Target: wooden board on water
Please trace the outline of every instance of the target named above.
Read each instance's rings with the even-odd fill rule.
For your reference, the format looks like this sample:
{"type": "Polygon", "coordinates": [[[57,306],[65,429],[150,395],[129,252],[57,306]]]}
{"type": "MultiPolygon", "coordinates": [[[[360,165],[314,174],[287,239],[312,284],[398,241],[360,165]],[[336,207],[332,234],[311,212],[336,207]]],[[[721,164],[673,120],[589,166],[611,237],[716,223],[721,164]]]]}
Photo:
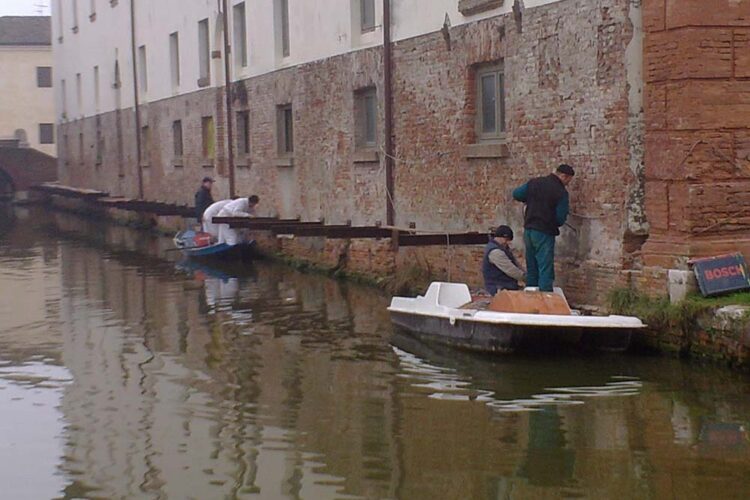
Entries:
{"type": "Polygon", "coordinates": [[[571,310],[564,297],[555,293],[547,292],[533,292],[502,290],[495,295],[490,304],[488,310],[498,312],[530,314],[561,315],[571,315],[571,310]]]}

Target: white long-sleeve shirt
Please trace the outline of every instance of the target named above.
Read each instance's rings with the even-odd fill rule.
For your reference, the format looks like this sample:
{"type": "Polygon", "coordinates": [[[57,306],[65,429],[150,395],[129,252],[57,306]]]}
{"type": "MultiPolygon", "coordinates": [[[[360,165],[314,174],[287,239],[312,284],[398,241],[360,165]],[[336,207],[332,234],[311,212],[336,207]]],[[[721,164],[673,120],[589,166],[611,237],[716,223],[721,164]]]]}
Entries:
{"type": "Polygon", "coordinates": [[[203,217],[203,221],[206,222],[211,223],[213,217],[218,216],[219,212],[228,204],[233,200],[227,199],[218,201],[209,206],[204,212],[203,217]]]}
{"type": "Polygon", "coordinates": [[[255,208],[250,208],[248,198],[244,197],[230,201],[219,211],[218,216],[223,217],[253,217],[256,215],[255,208]]]}

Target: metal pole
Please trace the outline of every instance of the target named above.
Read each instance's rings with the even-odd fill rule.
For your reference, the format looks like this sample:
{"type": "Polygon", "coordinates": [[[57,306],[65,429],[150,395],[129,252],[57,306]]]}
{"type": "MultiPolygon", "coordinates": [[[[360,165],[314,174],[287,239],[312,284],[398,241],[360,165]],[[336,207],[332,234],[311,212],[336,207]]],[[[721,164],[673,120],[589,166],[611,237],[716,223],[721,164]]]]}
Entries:
{"type": "Polygon", "coordinates": [[[229,190],[230,198],[234,198],[236,194],[235,181],[234,148],[232,106],[230,65],[230,57],[228,4],[227,0],[222,0],[223,12],[224,34],[223,32],[224,46],[225,80],[226,114],[226,125],[229,178],[229,190]]]}
{"type": "Polygon", "coordinates": [[[392,57],[390,0],[383,0],[383,30],[384,88],[384,124],[385,142],[384,147],[386,155],[385,160],[386,190],[387,199],[386,212],[387,225],[391,226],[395,225],[394,192],[394,158],[393,135],[393,115],[392,106],[393,102],[392,87],[392,57]]]}
{"type": "Polygon", "coordinates": [[[141,166],[142,145],[141,142],[141,120],[139,104],[138,75],[136,53],[135,7],[135,0],[131,0],[130,5],[131,29],[131,43],[132,59],[133,79],[134,101],[135,120],[136,132],[136,162],[138,185],[138,197],[143,200],[144,197],[143,173],[141,166]]]}

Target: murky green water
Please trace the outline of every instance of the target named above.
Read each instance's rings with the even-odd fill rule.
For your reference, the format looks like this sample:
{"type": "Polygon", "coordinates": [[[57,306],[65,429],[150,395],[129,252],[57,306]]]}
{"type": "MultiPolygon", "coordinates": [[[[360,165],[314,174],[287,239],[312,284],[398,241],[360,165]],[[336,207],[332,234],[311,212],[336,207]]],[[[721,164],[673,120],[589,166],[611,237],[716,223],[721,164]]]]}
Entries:
{"type": "Polygon", "coordinates": [[[388,300],[374,291],[264,263],[245,270],[179,267],[167,241],[150,239],[121,228],[107,228],[67,216],[0,211],[0,497],[9,499],[80,498],[308,498],[496,499],[501,498],[747,498],[750,494],[750,377],[666,359],[629,356],[544,359],[477,357],[432,347],[392,333],[385,307],[388,300]]]}

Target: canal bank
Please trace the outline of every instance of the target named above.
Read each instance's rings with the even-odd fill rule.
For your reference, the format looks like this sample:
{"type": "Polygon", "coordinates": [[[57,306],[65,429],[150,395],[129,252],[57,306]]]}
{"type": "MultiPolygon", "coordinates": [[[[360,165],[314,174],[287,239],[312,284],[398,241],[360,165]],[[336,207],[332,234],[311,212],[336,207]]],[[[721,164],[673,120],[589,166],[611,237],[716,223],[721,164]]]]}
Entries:
{"type": "Polygon", "coordinates": [[[484,499],[509,497],[676,498],[741,498],[750,487],[749,380],[746,374],[670,359],[636,355],[592,357],[485,358],[444,350],[393,335],[385,309],[388,299],[368,288],[264,262],[239,270],[181,269],[176,255],[164,254],[170,239],[60,213],[19,213],[0,221],[0,385],[0,427],[14,429],[0,445],[0,480],[12,498],[147,498],[170,497],[484,499]]]}
{"type": "MultiPolygon", "coordinates": [[[[379,288],[391,295],[414,295],[424,293],[431,281],[450,281],[455,269],[460,269],[459,276],[475,275],[469,285],[481,287],[479,268],[483,247],[470,246],[415,248],[394,248],[391,239],[374,240],[332,240],[324,238],[298,238],[287,235],[278,235],[268,231],[254,231],[253,235],[262,254],[296,269],[327,275],[379,288]],[[444,267],[432,265],[436,261],[445,263],[444,267]]],[[[641,294],[632,282],[628,288],[615,288],[600,306],[573,304],[594,313],[608,312],[637,316],[650,326],[634,335],[634,347],[671,356],[685,357],[727,365],[740,370],[750,370],[750,305],[747,294],[715,299],[703,299],[694,294],[673,304],[666,296],[641,294]]],[[[184,228],[188,221],[179,217],[167,217],[137,213],[117,209],[96,207],[81,201],[55,197],[48,209],[59,208],[87,217],[94,217],[111,224],[127,226],[169,236],[184,228]]]]}

